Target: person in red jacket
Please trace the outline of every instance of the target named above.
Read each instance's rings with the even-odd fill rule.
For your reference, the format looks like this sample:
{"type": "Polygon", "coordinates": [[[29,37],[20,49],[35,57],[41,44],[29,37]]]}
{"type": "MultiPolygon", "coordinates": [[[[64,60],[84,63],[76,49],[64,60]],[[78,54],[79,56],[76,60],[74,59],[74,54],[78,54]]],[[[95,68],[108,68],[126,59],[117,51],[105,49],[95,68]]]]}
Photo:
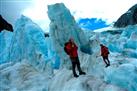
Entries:
{"type": "Polygon", "coordinates": [[[75,69],[77,65],[78,70],[80,75],[85,74],[83,75],[87,74],[81,70],[80,64],[77,51],[78,49],[77,45],[75,44],[73,39],[71,37],[68,42],[65,43],[64,51],[65,49],[65,51],[69,56],[71,60],[72,64],[72,69],[74,77],[78,77],[78,76],[75,70],[75,69]]]}
{"type": "Polygon", "coordinates": [[[108,48],[102,44],[100,44],[101,50],[101,55],[103,59],[104,63],[105,61],[106,67],[110,66],[110,62],[108,58],[109,52],[108,48]]]}

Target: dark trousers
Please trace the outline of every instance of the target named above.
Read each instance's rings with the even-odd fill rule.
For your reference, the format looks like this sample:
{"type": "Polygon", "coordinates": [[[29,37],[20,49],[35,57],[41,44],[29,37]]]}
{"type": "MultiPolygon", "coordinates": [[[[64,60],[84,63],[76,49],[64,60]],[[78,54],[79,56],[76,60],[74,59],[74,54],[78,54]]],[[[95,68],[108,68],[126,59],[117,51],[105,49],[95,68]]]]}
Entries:
{"type": "Polygon", "coordinates": [[[73,75],[77,75],[75,70],[76,66],[77,66],[79,73],[83,73],[82,72],[80,65],[79,58],[78,57],[74,57],[72,58],[71,56],[72,67],[73,75]]]}
{"type": "Polygon", "coordinates": [[[106,65],[110,65],[110,60],[109,62],[108,56],[102,56],[103,60],[104,61],[106,65]]]}

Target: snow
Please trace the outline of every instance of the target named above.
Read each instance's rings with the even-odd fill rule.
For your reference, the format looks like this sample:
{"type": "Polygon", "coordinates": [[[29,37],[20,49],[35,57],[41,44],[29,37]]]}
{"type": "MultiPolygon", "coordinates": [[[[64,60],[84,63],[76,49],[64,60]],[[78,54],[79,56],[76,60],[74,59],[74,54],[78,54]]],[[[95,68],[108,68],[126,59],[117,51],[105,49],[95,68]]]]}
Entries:
{"type": "Polygon", "coordinates": [[[17,21],[14,27],[14,32],[12,33],[3,30],[0,34],[0,91],[137,91],[137,25],[125,27],[126,28],[109,28],[103,29],[97,32],[89,31],[84,31],[78,27],[73,17],[70,12],[63,3],[59,3],[48,6],[48,14],[51,21],[50,26],[50,36],[45,38],[42,29],[31,20],[25,16],[21,16],[17,21]],[[79,58],[81,65],[82,70],[86,72],[86,75],[81,75],[77,78],[73,77],[72,71],[71,62],[68,55],[64,51],[64,43],[71,37],[73,37],[75,41],[79,48],[78,50],[79,58]],[[100,55],[100,43],[104,44],[109,48],[110,52],[109,58],[111,63],[109,67],[105,68],[105,65],[100,55]],[[85,53],[81,51],[81,45],[88,49],[92,51],[92,54],[85,53]]]}

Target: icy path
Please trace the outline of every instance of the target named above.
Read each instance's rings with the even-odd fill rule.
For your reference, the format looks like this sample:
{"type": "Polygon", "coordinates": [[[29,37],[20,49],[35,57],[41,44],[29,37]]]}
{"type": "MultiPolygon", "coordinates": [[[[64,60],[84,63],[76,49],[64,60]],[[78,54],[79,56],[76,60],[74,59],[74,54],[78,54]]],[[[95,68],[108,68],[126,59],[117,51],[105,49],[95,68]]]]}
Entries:
{"type": "Polygon", "coordinates": [[[80,54],[80,58],[82,61],[82,68],[87,71],[87,75],[83,75],[77,78],[74,78],[72,74],[71,70],[65,69],[65,68],[56,72],[56,73],[50,84],[49,89],[49,91],[137,91],[137,81],[136,83],[137,75],[136,67],[137,65],[137,59],[133,58],[127,58],[117,53],[111,53],[110,57],[111,65],[110,67],[106,68],[105,67],[105,66],[101,57],[99,57],[94,59],[93,57],[94,56],[85,55],[84,54],[82,58],[80,54]],[[83,66],[87,65],[87,67],[83,67],[83,66]],[[93,59],[95,60],[94,62],[92,61],[93,59]],[[85,64],[83,64],[84,63],[85,61],[85,64]],[[84,59],[84,62],[83,61],[84,59]],[[89,67],[90,66],[92,67],[89,67]]]}
{"type": "Polygon", "coordinates": [[[20,62],[22,63],[16,63],[16,64],[12,66],[10,65],[6,65],[9,66],[3,69],[0,69],[0,91],[47,91],[48,81],[50,80],[49,76],[48,78],[46,73],[42,73],[38,71],[30,65],[26,63],[20,62]]]}
{"type": "Polygon", "coordinates": [[[111,53],[110,56],[111,66],[107,68],[105,68],[105,66],[101,58],[102,57],[93,58],[93,56],[91,56],[83,54],[80,55],[82,70],[87,71],[87,75],[82,75],[77,78],[73,77],[71,69],[68,69],[64,68],[56,71],[53,77],[54,78],[49,77],[46,72],[41,72],[37,70],[26,62],[19,62],[14,65],[12,64],[0,65],[0,87],[1,91],[137,91],[137,82],[136,84],[137,76],[137,59],[123,57],[122,55],[114,53],[111,53]]]}
{"type": "Polygon", "coordinates": [[[125,91],[125,90],[118,87],[114,85],[108,84],[99,78],[97,78],[91,75],[81,75],[80,77],[76,78],[73,77],[71,71],[71,70],[64,69],[62,70],[56,74],[54,78],[52,79],[49,89],[49,91],[125,91]]]}

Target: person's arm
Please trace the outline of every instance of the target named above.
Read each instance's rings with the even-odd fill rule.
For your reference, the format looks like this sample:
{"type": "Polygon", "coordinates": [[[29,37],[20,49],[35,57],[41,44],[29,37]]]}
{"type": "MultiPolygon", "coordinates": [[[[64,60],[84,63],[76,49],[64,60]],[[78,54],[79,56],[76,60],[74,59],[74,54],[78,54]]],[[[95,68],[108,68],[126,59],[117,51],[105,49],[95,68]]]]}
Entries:
{"type": "Polygon", "coordinates": [[[101,53],[101,57],[103,54],[103,48],[101,48],[101,52],[100,50],[101,53]]]}
{"type": "Polygon", "coordinates": [[[75,49],[78,49],[78,47],[74,42],[73,44],[75,49]]]}

